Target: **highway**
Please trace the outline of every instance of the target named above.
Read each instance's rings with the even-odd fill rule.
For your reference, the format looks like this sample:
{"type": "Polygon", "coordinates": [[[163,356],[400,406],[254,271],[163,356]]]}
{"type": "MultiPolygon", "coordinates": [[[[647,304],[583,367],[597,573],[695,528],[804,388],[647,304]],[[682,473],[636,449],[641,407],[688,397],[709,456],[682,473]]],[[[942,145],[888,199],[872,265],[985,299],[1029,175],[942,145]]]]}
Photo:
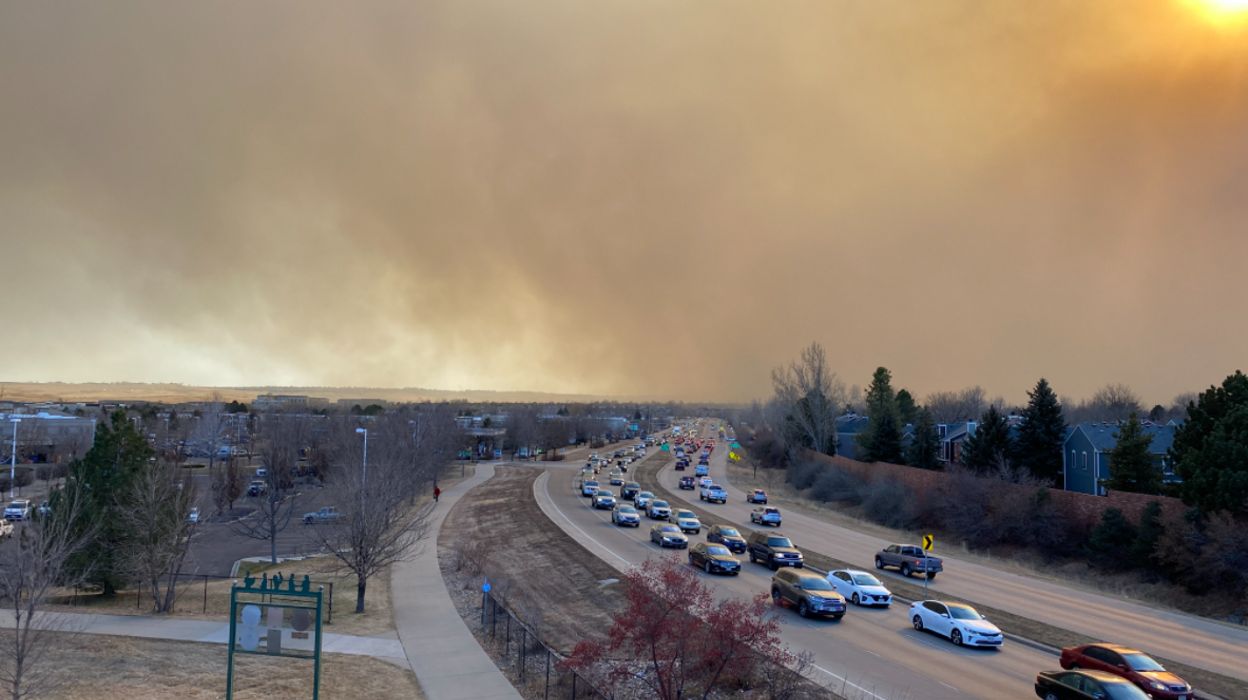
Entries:
{"type": "MultiPolygon", "coordinates": [[[[1239,628],[1185,614],[1163,610],[1067,586],[1050,580],[1028,577],[961,560],[955,556],[940,552],[946,567],[931,583],[932,598],[942,591],[988,606],[1103,640],[1130,645],[1156,655],[1240,679],[1248,679],[1248,628],[1239,628]]],[[[873,571],[873,555],[890,542],[783,508],[784,530],[799,547],[845,561],[877,574],[885,581],[900,574],[873,571]]],[[[748,523],[751,506],[745,502],[745,494],[738,486],[753,488],[750,484],[733,485],[727,478],[727,445],[718,438],[711,460],[711,476],[729,492],[728,504],[700,504],[695,491],[678,491],[678,474],[671,463],[659,471],[659,482],[694,505],[701,505],[737,523],[748,523]]]]}
{"type": "MultiPolygon", "coordinates": [[[[783,641],[794,651],[810,650],[814,655],[814,679],[853,700],[939,700],[959,698],[1033,698],[1032,683],[1038,670],[1056,668],[1056,658],[1029,647],[1008,642],[1001,650],[962,649],[941,638],[912,630],[906,614],[907,606],[899,603],[886,611],[851,607],[843,621],[803,620],[790,610],[779,611],[783,641]]],[[[574,487],[581,463],[547,465],[547,472],[535,482],[535,495],[542,510],[560,527],[596,555],[621,571],[652,557],[677,556],[684,560],[685,552],[663,551],[648,541],[649,526],[654,522],[644,519],[641,528],[618,528],[610,523],[609,511],[594,511],[574,487]]],[[[746,597],[769,591],[771,572],[761,565],[744,563],[740,577],[699,575],[711,582],[720,594],[746,597]]],[[[705,537],[705,531],[690,540],[705,537]]]]}

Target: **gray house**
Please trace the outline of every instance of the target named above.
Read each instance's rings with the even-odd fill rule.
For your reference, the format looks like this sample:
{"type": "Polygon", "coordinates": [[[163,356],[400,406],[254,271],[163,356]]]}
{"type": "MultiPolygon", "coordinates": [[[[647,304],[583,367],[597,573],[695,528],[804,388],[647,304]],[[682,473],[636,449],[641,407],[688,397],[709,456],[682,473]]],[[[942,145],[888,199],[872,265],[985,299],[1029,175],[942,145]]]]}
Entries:
{"type": "MultiPolygon", "coordinates": [[[[1116,436],[1120,423],[1082,423],[1075,426],[1066,438],[1063,449],[1064,490],[1097,495],[1105,495],[1103,482],[1110,478],[1111,462],[1111,453],[1116,445],[1116,436]]],[[[1144,421],[1142,425],[1144,433],[1152,435],[1150,450],[1155,464],[1163,474],[1163,482],[1174,483],[1180,480],[1174,472],[1167,453],[1173,442],[1175,430],[1175,425],[1159,425],[1144,421]]]]}

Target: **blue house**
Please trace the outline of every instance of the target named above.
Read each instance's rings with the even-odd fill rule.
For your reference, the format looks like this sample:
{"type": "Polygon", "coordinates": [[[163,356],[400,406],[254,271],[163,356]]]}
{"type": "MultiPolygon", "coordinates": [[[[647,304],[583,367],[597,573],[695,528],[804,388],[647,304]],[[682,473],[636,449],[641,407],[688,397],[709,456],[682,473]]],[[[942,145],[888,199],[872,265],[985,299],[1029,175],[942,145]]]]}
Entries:
{"type": "MultiPolygon", "coordinates": [[[[1119,423],[1082,423],[1075,426],[1066,437],[1063,449],[1064,490],[1105,496],[1104,482],[1110,478],[1111,460],[1110,454],[1116,445],[1116,436],[1120,428],[1119,423]]],[[[1144,421],[1142,425],[1144,433],[1152,435],[1150,450],[1155,464],[1163,474],[1163,482],[1172,483],[1180,480],[1173,470],[1168,457],[1168,451],[1174,441],[1175,425],[1159,425],[1144,421]]]]}
{"type": "Polygon", "coordinates": [[[869,417],[851,413],[837,417],[835,421],[837,437],[837,444],[836,453],[849,459],[858,459],[860,449],[857,441],[858,435],[865,431],[869,425],[869,417]]]}

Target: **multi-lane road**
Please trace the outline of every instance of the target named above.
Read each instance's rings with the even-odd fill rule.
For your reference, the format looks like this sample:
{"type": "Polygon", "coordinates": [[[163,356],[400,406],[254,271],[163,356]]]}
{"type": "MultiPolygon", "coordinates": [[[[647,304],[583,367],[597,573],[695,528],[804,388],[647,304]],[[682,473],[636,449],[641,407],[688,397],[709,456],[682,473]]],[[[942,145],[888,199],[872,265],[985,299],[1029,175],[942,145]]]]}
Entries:
{"type": "MultiPolygon", "coordinates": [[[[804,620],[786,611],[781,614],[783,641],[792,649],[814,653],[814,679],[851,698],[899,700],[926,698],[1034,698],[1031,686],[1037,671],[1057,667],[1054,655],[1009,640],[1001,650],[958,649],[944,639],[912,630],[906,614],[908,606],[898,602],[888,611],[852,607],[842,622],[804,620]]],[[[945,557],[946,569],[932,584],[932,598],[943,592],[1095,637],[1136,645],[1159,655],[1243,679],[1248,672],[1242,665],[1248,638],[1244,631],[1188,616],[1162,612],[1120,600],[945,557]]],[[[553,466],[535,483],[535,497],[545,513],[568,534],[620,571],[657,556],[686,556],[684,552],[663,551],[649,542],[649,519],[639,529],[613,527],[608,511],[594,511],[574,487],[581,462],[553,466]]],[[[786,510],[783,530],[801,547],[871,569],[872,556],[885,543],[877,538],[786,510]]],[[[745,493],[727,481],[726,446],[720,441],[711,459],[711,475],[730,492],[727,505],[700,504],[696,492],[677,490],[678,475],[670,463],[660,470],[659,481],[673,493],[749,529],[745,493]]],[[[745,563],[740,577],[705,576],[722,596],[749,596],[768,591],[771,572],[761,565],[745,563]]]]}

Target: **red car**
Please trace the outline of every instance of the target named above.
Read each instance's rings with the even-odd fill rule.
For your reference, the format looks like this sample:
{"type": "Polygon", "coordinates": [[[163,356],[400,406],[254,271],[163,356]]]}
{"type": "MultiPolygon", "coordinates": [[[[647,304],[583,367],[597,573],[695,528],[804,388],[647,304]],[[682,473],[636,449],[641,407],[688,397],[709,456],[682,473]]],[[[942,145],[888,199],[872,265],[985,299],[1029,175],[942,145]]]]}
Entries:
{"type": "Polygon", "coordinates": [[[1098,643],[1064,648],[1061,653],[1060,664],[1063,669],[1086,669],[1103,671],[1126,678],[1152,698],[1159,700],[1192,700],[1192,687],[1177,675],[1167,671],[1156,661],[1141,651],[1115,644],[1098,643]]]}

